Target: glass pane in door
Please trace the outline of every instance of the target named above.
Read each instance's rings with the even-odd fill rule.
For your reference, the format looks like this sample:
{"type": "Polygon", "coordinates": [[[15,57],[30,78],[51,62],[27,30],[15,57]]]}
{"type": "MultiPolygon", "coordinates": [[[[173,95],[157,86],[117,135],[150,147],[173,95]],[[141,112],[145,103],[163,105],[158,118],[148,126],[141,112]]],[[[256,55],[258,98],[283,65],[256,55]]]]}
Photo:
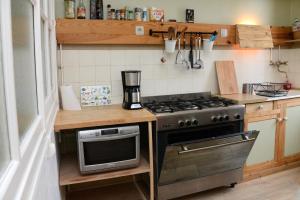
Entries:
{"type": "Polygon", "coordinates": [[[31,1],[25,0],[12,0],[11,3],[12,23],[13,41],[13,46],[14,66],[16,94],[17,107],[17,111],[19,130],[21,140],[28,129],[29,129],[34,120],[37,116],[38,112],[37,101],[37,92],[35,54],[34,43],[34,23],[33,6],[31,1]]]}
{"type": "Polygon", "coordinates": [[[4,95],[4,91],[3,68],[2,59],[2,52],[1,45],[2,47],[1,40],[0,41],[0,177],[2,173],[2,172],[7,166],[10,160],[9,140],[8,135],[7,123],[6,116],[5,93],[4,95]]]}
{"type": "Polygon", "coordinates": [[[42,18],[41,20],[41,44],[42,50],[41,48],[42,54],[42,59],[43,71],[43,75],[44,91],[44,96],[46,97],[48,94],[48,89],[47,85],[48,81],[47,72],[47,64],[46,55],[46,51],[45,46],[46,48],[45,41],[46,43],[45,30],[45,22],[42,18]]]}

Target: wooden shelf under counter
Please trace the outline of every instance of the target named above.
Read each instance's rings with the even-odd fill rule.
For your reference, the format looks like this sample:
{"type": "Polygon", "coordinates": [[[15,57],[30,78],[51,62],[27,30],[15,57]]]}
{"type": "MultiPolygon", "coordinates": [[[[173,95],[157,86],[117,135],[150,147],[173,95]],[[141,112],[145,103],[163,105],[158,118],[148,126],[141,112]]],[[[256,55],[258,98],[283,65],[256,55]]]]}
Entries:
{"type": "Polygon", "coordinates": [[[149,164],[142,154],[141,155],[139,167],[107,172],[99,173],[87,175],[84,175],[80,174],[78,161],[76,155],[70,154],[72,155],[66,155],[62,156],[60,166],[60,177],[59,182],[61,186],[63,186],[82,183],[89,182],[104,180],[121,177],[135,175],[139,174],[148,173],[150,172],[150,166],[149,164]]]}

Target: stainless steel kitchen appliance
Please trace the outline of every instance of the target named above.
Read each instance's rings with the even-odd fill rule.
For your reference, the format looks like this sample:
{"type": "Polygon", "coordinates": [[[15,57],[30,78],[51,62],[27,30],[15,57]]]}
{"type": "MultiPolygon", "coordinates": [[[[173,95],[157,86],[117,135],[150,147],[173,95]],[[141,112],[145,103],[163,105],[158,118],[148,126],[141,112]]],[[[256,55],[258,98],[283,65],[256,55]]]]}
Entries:
{"type": "Polygon", "coordinates": [[[134,71],[130,70],[132,71],[122,71],[121,73],[122,77],[123,91],[123,108],[128,109],[141,109],[142,107],[140,99],[140,89],[141,75],[141,71],[134,71]]]}
{"type": "Polygon", "coordinates": [[[174,95],[147,97],[143,97],[143,105],[156,115],[157,121],[154,127],[155,132],[153,136],[155,145],[154,152],[155,174],[156,198],[160,200],[170,199],[222,186],[233,186],[242,180],[243,168],[244,164],[253,145],[258,135],[259,131],[252,131],[244,132],[243,127],[245,107],[242,105],[235,105],[232,101],[213,96],[208,93],[197,93],[193,94],[174,95]]]}
{"type": "Polygon", "coordinates": [[[114,170],[134,167],[138,166],[140,159],[140,135],[139,126],[125,126],[121,127],[117,127],[96,129],[79,130],[77,133],[79,166],[80,166],[80,172],[83,174],[89,174],[99,172],[110,171],[114,170]]]}

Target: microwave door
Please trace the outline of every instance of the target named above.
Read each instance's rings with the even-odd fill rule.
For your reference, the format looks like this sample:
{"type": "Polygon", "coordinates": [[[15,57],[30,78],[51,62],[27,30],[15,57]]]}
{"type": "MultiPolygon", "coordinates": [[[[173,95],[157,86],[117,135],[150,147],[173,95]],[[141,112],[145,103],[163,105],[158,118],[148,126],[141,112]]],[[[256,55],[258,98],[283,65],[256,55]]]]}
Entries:
{"type": "Polygon", "coordinates": [[[93,138],[85,139],[79,139],[78,148],[80,166],[82,171],[104,171],[105,168],[114,168],[121,167],[125,165],[130,165],[131,162],[136,163],[139,158],[139,150],[140,146],[139,139],[139,132],[136,133],[123,135],[107,136],[102,136],[93,138]]]}

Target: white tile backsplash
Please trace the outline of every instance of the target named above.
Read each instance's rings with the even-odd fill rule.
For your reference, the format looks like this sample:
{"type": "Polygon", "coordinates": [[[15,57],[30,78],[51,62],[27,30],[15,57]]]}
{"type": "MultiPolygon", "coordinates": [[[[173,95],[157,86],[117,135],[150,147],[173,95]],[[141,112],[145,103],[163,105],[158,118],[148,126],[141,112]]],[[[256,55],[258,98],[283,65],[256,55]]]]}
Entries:
{"type": "MultiPolygon", "coordinates": [[[[246,82],[258,82],[271,81],[280,82],[285,81],[285,76],[277,72],[275,68],[269,66],[270,50],[214,50],[212,53],[200,52],[205,64],[204,69],[196,70],[187,70],[183,65],[175,65],[175,60],[176,54],[166,54],[161,50],[150,49],[149,51],[144,48],[132,47],[120,48],[116,49],[110,49],[106,50],[93,48],[92,50],[81,49],[63,50],[63,66],[64,84],[73,84],[76,89],[82,85],[90,85],[94,84],[103,85],[110,84],[112,89],[112,103],[118,103],[122,102],[122,93],[121,70],[142,70],[142,82],[141,86],[142,96],[160,95],[169,94],[210,91],[214,93],[218,93],[218,87],[215,68],[215,60],[234,60],[240,92],[242,89],[242,84],[246,82]],[[164,65],[159,61],[163,55],[168,60],[164,65]]],[[[291,82],[300,86],[300,81],[296,78],[300,76],[300,52],[297,48],[292,50],[282,50],[282,58],[289,60],[289,65],[288,69],[291,74],[291,82]]],[[[80,91],[76,90],[76,94],[80,91]]]]}

